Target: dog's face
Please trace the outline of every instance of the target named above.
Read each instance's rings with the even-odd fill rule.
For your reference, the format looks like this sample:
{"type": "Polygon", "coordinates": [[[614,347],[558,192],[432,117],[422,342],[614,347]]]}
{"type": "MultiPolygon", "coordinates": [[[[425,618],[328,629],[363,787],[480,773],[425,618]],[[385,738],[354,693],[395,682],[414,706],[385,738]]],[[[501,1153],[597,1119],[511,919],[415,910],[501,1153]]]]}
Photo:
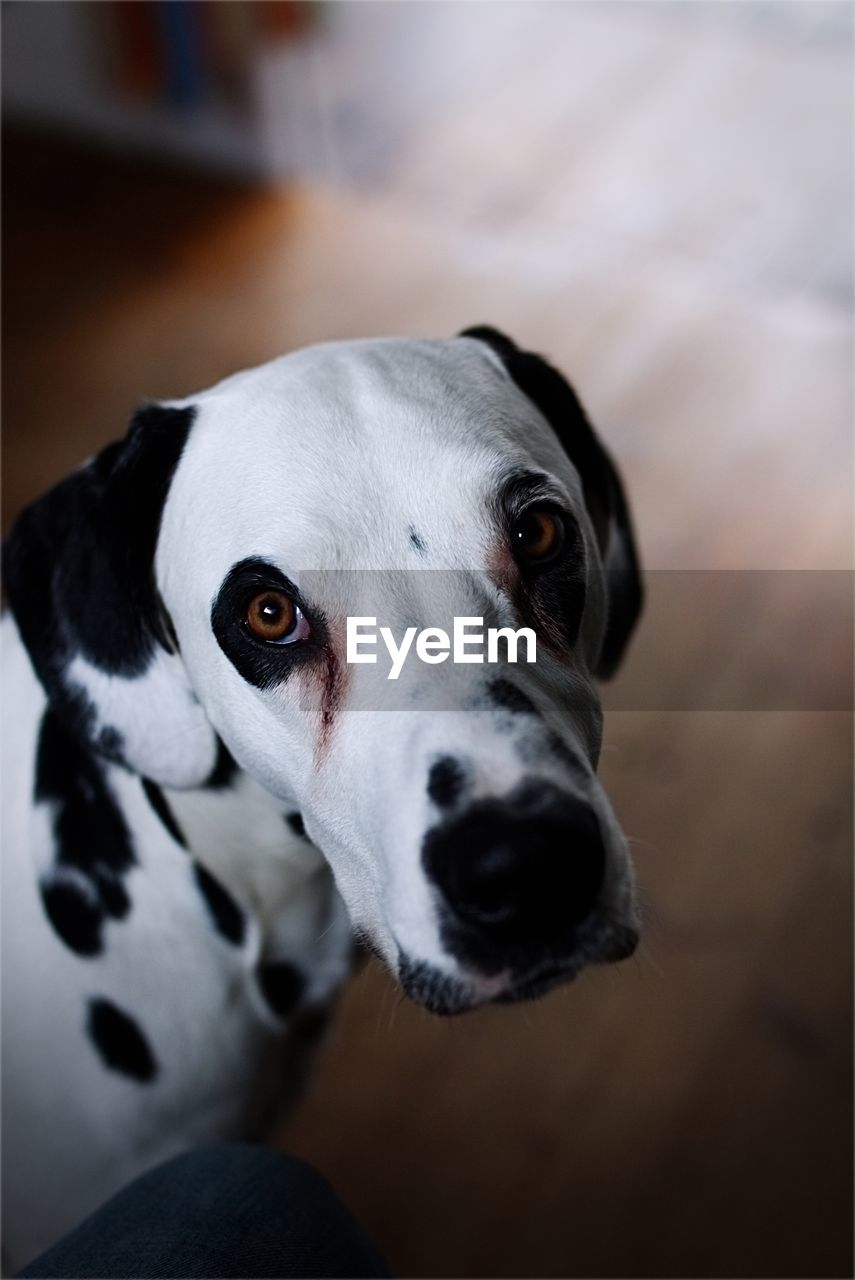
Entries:
{"type": "Polygon", "coordinates": [[[215,767],[219,738],[256,781],[302,814],[307,832],[329,860],[356,929],[386,960],[413,999],[443,1013],[536,994],[592,962],[622,958],[635,948],[636,920],[626,843],[596,775],[602,716],[593,677],[614,669],[638,612],[640,593],[631,531],[619,481],[568,385],[553,370],[491,330],[444,342],[386,341],[333,344],[307,349],[235,377],[188,401],[144,410],[126,441],[69,480],[49,522],[28,512],[10,539],[8,582],[21,629],[54,702],[103,750],[167,786],[200,786],[215,767]],[[401,639],[407,627],[452,629],[453,617],[483,617],[485,627],[530,627],[537,636],[537,662],[440,664],[411,655],[397,682],[387,681],[382,648],[376,666],[346,662],[346,619],[368,614],[401,639]],[[47,565],[49,536],[69,506],[92,532],[82,564],[47,565]],[[55,643],[45,644],[31,579],[49,570],[55,643]]]}

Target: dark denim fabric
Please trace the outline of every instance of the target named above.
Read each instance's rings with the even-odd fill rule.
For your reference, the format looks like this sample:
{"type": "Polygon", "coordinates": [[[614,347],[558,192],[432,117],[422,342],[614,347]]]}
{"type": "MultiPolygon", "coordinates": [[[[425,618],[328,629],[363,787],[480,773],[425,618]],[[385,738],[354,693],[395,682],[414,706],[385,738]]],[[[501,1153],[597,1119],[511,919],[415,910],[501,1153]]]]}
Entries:
{"type": "Polygon", "coordinates": [[[20,1277],[58,1277],[109,1280],[198,1277],[218,1278],[317,1277],[389,1277],[389,1273],[374,1247],[319,1173],[298,1159],[267,1148],[244,1145],[224,1145],[184,1154],[140,1177],[20,1272],[20,1277]]]}

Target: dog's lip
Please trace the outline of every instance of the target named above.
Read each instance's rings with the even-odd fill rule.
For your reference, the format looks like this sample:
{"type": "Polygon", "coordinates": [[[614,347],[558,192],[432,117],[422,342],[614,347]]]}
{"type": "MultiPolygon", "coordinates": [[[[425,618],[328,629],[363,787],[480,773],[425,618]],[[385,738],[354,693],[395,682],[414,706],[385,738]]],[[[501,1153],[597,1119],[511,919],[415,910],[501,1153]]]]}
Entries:
{"type": "Polygon", "coordinates": [[[618,962],[633,954],[638,941],[638,931],[634,925],[613,923],[595,939],[584,939],[569,955],[548,957],[519,971],[508,966],[497,973],[485,974],[469,968],[457,974],[450,974],[430,965],[404,960],[399,951],[398,978],[410,1000],[432,1012],[446,1016],[460,1014],[491,1004],[509,1004],[539,998],[558,986],[570,983],[587,967],[618,962]]]}
{"type": "Polygon", "coordinates": [[[638,931],[630,926],[621,926],[612,930],[607,939],[592,949],[585,948],[566,958],[545,963],[530,970],[493,998],[496,1003],[512,1003],[519,1000],[535,998],[546,993],[558,985],[571,982],[588,966],[616,963],[626,959],[634,953],[639,939],[638,931]]]}
{"type": "Polygon", "coordinates": [[[406,994],[417,1004],[436,1014],[447,1016],[454,1016],[493,1004],[515,1003],[545,994],[558,984],[572,981],[584,966],[584,961],[580,958],[538,966],[521,976],[513,977],[509,970],[489,977],[471,974],[458,978],[436,972],[436,982],[412,983],[405,976],[400,979],[406,994]]]}

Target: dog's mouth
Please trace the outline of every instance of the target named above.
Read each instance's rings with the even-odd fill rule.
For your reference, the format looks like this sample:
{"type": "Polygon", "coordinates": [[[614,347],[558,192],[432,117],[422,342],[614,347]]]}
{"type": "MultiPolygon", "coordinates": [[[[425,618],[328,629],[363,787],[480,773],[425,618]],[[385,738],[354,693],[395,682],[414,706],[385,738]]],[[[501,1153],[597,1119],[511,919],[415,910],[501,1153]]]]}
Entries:
{"type": "Polygon", "coordinates": [[[415,960],[404,953],[400,954],[397,972],[398,979],[407,996],[417,1004],[438,1015],[455,1016],[489,1004],[511,1004],[540,998],[559,986],[570,983],[589,965],[619,962],[634,953],[639,938],[634,928],[623,927],[609,931],[608,938],[595,947],[584,947],[565,957],[545,959],[520,971],[506,969],[490,976],[449,974],[426,961],[415,960]]]}
{"type": "Polygon", "coordinates": [[[417,961],[402,955],[398,968],[398,978],[407,996],[417,1004],[435,1014],[443,1016],[454,1016],[491,1003],[514,1003],[534,999],[547,993],[560,984],[572,981],[583,967],[583,961],[571,961],[544,965],[518,978],[505,973],[486,979],[467,979],[443,972],[427,962],[417,961]]]}

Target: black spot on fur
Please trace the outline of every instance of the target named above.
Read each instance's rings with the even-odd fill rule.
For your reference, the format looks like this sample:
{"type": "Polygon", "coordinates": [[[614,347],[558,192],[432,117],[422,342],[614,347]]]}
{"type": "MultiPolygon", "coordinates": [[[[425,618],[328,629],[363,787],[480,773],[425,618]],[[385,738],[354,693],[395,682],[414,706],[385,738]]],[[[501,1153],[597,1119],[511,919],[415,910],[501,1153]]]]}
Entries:
{"type": "Polygon", "coordinates": [[[130,900],[123,883],[119,880],[104,875],[101,882],[100,889],[102,902],[107,911],[113,918],[120,919],[124,917],[130,908],[130,900]]]}
{"type": "Polygon", "coordinates": [[[110,1000],[100,997],[89,1000],[87,1031],[98,1053],[108,1068],[142,1083],[152,1082],[157,1073],[157,1065],[148,1041],[135,1021],[110,1000]]]}
{"type": "MultiPolygon", "coordinates": [[[[101,671],[131,679],[145,672],[159,642],[168,645],[157,600],[152,567],[164,500],[195,415],[195,410],[149,405],[136,413],[125,439],[102,450],[89,464],[72,474],[20,514],[3,549],[5,586],[25,645],[56,712],[77,733],[86,737],[95,723],[87,700],[63,679],[68,663],[78,653],[101,671]]],[[[95,745],[115,758],[121,742],[113,731],[95,745]]]]}
{"type": "Polygon", "coordinates": [[[305,977],[296,966],[286,961],[260,963],[257,973],[260,988],[268,1004],[276,1015],[284,1019],[291,1014],[299,1002],[305,989],[305,977]]]}
{"type": "Polygon", "coordinates": [[[492,703],[504,710],[508,710],[515,713],[538,715],[537,709],[532,701],[517,685],[506,679],[498,677],[488,681],[488,695],[492,703]]]}
{"type": "Polygon", "coordinates": [[[160,787],[150,780],[143,778],[142,785],[146,796],[151,806],[172,838],[183,848],[188,848],[187,841],[160,787]]]}
{"type": "Polygon", "coordinates": [[[423,539],[416,529],[411,525],[408,530],[409,534],[409,539],[414,548],[422,555],[426,554],[427,548],[423,539]]]}
{"type": "Polygon", "coordinates": [[[218,738],[217,757],[214,768],[204,784],[206,788],[216,790],[223,790],[232,785],[239,771],[236,763],[222,740],[218,738]]]}
{"type": "Polygon", "coordinates": [[[122,753],[124,745],[124,739],[119,730],[112,726],[103,726],[99,731],[95,745],[98,752],[108,758],[120,763],[122,762],[122,753]]]}
{"type": "Polygon", "coordinates": [[[82,956],[95,956],[102,951],[102,928],[104,913],[100,905],[91,901],[82,888],[72,883],[55,882],[41,885],[41,896],[44,909],[55,931],[69,949],[82,956]]]}
{"type": "Polygon", "coordinates": [[[304,822],[302,816],[299,812],[294,812],[289,814],[285,815],[285,819],[288,825],[294,834],[300,837],[305,837],[306,834],[304,822]]]}
{"type": "Polygon", "coordinates": [[[131,907],[123,879],[136,861],[129,830],[108,783],[105,766],[70,733],[50,709],[43,716],[37,751],[35,801],[50,805],[57,867],[72,869],[87,882],[91,897],[59,877],[53,882],[49,872],[42,884],[42,901],[50,921],[63,941],[80,955],[96,955],[101,947],[101,927],[105,918],[122,919],[131,907]]]}
{"type": "Polygon", "coordinates": [[[246,921],[243,912],[225,888],[205,867],[195,862],[193,869],[196,882],[218,932],[232,944],[238,946],[242,945],[246,931],[246,921]]]}
{"type": "Polygon", "coordinates": [[[64,726],[83,746],[93,748],[98,754],[120,764],[124,763],[123,756],[124,738],[117,728],[109,725],[97,726],[98,717],[95,706],[82,688],[75,685],[69,685],[64,697],[60,697],[60,706],[56,709],[52,699],[51,706],[64,726]]]}
{"type": "Polygon", "coordinates": [[[434,762],[429,771],[427,790],[430,798],[435,804],[443,808],[454,804],[461,794],[465,781],[463,771],[458,761],[452,757],[446,756],[434,762]]]}

